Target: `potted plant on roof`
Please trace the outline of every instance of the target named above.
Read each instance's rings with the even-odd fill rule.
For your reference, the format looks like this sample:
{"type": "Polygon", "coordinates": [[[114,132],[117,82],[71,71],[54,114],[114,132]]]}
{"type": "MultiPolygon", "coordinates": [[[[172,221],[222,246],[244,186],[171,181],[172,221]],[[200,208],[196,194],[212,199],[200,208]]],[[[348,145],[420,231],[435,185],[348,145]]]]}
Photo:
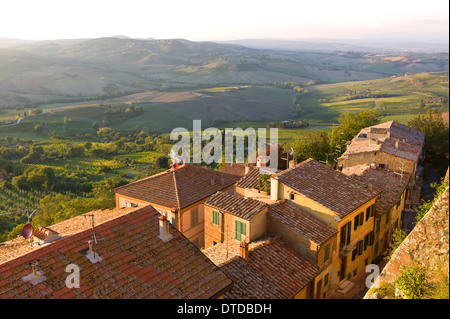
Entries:
{"type": "Polygon", "coordinates": [[[271,186],[270,185],[270,175],[266,174],[262,175],[260,175],[258,180],[259,192],[264,195],[269,195],[271,186]]]}

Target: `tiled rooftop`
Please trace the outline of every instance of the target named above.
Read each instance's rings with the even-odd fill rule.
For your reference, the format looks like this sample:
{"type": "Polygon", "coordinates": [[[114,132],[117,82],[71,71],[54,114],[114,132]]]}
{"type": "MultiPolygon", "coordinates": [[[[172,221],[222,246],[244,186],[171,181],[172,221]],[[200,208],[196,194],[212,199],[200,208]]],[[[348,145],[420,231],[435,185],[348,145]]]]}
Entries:
{"type": "Polygon", "coordinates": [[[379,191],[366,189],[366,187],[353,179],[326,166],[312,159],[309,159],[274,176],[278,180],[295,191],[309,198],[323,206],[335,212],[336,216],[341,218],[364,204],[379,194],[379,191]]]}
{"type": "Polygon", "coordinates": [[[344,155],[348,155],[358,153],[382,151],[387,153],[413,161],[417,161],[422,151],[424,144],[425,134],[395,121],[390,121],[362,129],[356,136],[343,154],[344,155]]]}
{"type": "Polygon", "coordinates": [[[224,211],[233,215],[244,219],[249,220],[256,214],[264,209],[268,206],[266,203],[253,199],[249,198],[239,197],[222,192],[219,191],[213,195],[206,201],[205,200],[204,205],[208,206],[224,211]]]}
{"type": "Polygon", "coordinates": [[[226,163],[226,164],[221,171],[223,173],[234,175],[242,177],[245,176],[246,164],[242,163],[226,163]]]}
{"type": "Polygon", "coordinates": [[[236,183],[240,176],[227,174],[218,171],[214,171],[190,164],[183,164],[176,169],[172,168],[166,171],[140,180],[114,189],[115,193],[144,201],[150,203],[180,210],[206,198],[218,191],[228,187],[236,183]]]}
{"type": "Polygon", "coordinates": [[[268,236],[249,244],[249,258],[246,260],[239,256],[239,243],[235,242],[229,243],[222,243],[206,249],[202,251],[234,282],[233,288],[224,295],[225,298],[234,299],[285,299],[292,298],[312,280],[320,271],[318,267],[296,251],[285,241],[280,237],[268,236]]]}
{"type": "Polygon", "coordinates": [[[251,167],[249,172],[239,180],[236,184],[238,187],[251,189],[252,188],[258,188],[259,177],[263,175],[270,175],[274,174],[263,167],[251,167]]]}
{"type": "MultiPolygon", "coordinates": [[[[137,209],[137,207],[130,208],[106,209],[92,211],[86,214],[83,214],[61,222],[47,227],[46,228],[57,233],[60,237],[66,237],[91,228],[91,218],[85,217],[88,215],[94,215],[94,224],[99,225],[110,220],[127,214],[137,209]]],[[[0,243],[0,265],[11,260],[40,248],[37,246],[31,246],[29,242],[20,236],[15,239],[0,243]]],[[[36,231],[40,228],[38,227],[36,231]]]]}
{"type": "Polygon", "coordinates": [[[171,240],[164,242],[159,237],[159,214],[151,205],[142,208],[106,211],[95,215],[95,232],[97,240],[94,250],[102,260],[96,263],[91,263],[85,254],[92,236],[91,222],[83,217],[77,217],[73,220],[62,223],[52,229],[58,229],[60,234],[66,234],[64,237],[45,245],[25,250],[0,262],[0,298],[22,298],[26,299],[37,298],[65,299],[80,298],[122,299],[157,298],[209,298],[231,287],[232,281],[178,231],[169,225],[169,232],[174,236],[171,240]],[[67,288],[65,282],[70,273],[66,271],[66,267],[72,263],[80,268],[80,288],[67,288]],[[32,272],[29,265],[39,260],[39,271],[45,277],[43,281],[35,284],[21,280],[32,272]],[[116,215],[101,223],[102,213],[116,215]]]}
{"type": "Polygon", "coordinates": [[[403,192],[406,188],[410,177],[408,173],[403,173],[403,177],[398,173],[384,169],[376,168],[372,168],[368,165],[357,165],[352,167],[344,168],[341,172],[366,185],[371,181],[374,188],[379,190],[382,192],[376,203],[376,212],[379,214],[384,214],[394,206],[400,199],[403,192]]]}
{"type": "Polygon", "coordinates": [[[311,215],[311,214],[303,210],[297,205],[288,200],[284,200],[280,202],[270,206],[268,212],[271,217],[282,223],[287,225],[319,245],[320,245],[336,234],[337,230],[311,215]]]}

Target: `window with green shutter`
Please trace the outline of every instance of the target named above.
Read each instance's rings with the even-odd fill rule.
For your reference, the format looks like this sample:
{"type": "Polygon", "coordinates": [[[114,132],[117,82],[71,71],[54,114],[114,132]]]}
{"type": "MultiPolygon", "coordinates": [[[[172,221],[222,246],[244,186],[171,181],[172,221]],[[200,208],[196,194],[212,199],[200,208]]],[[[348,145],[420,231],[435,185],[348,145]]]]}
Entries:
{"type": "Polygon", "coordinates": [[[212,223],[215,225],[219,225],[219,212],[217,211],[213,211],[212,214],[212,223]]]}
{"type": "Polygon", "coordinates": [[[376,232],[379,233],[380,231],[381,222],[381,218],[377,220],[376,227],[376,232]]]}
{"type": "Polygon", "coordinates": [[[242,235],[246,236],[246,224],[243,223],[239,221],[235,221],[235,239],[239,241],[241,241],[241,239],[242,235]]]}

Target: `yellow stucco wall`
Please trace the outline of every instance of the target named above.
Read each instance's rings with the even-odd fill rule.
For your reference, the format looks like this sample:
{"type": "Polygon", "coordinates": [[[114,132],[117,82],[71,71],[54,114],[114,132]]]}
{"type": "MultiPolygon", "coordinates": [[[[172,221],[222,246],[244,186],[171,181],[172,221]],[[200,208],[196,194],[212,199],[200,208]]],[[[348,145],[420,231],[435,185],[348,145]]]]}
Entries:
{"type": "MultiPolygon", "coordinates": [[[[340,235],[341,227],[352,221],[350,243],[347,247],[351,248],[364,238],[374,230],[374,217],[370,217],[367,221],[365,219],[366,209],[375,203],[376,197],[370,200],[341,219],[337,218],[335,212],[331,210],[303,195],[298,193],[291,188],[278,181],[277,190],[277,199],[287,199],[291,200],[291,193],[295,193],[292,201],[310,214],[329,225],[338,231],[336,242],[335,249],[331,249],[331,260],[330,265],[326,267],[327,271],[323,271],[315,278],[315,290],[317,290],[317,283],[329,272],[329,287],[321,287],[326,290],[329,288],[332,289],[337,287],[341,279],[348,278],[353,278],[355,274],[359,274],[365,271],[365,265],[372,262],[372,250],[373,245],[368,245],[361,255],[357,255],[352,262],[352,251],[348,255],[343,257],[339,255],[341,251],[340,242],[340,235]],[[363,224],[354,229],[354,223],[355,217],[364,211],[363,224]],[[341,267],[343,262],[346,262],[345,273],[341,274],[341,267]]],[[[324,253],[319,250],[319,255],[324,253]]],[[[320,255],[317,260],[320,260],[320,255]]]]}

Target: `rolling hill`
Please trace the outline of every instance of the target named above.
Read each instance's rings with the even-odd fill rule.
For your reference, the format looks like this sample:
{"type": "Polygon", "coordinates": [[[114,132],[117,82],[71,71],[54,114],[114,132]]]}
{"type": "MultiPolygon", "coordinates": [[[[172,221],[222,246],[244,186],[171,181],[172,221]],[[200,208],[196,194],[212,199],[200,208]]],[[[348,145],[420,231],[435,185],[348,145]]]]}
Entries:
{"type": "Polygon", "coordinates": [[[241,45],[210,42],[195,42],[182,39],[157,40],[153,39],[132,39],[124,37],[110,37],[110,38],[63,40],[24,43],[17,46],[0,49],[0,107],[13,108],[19,105],[30,106],[60,102],[75,102],[110,98],[148,91],[188,90],[211,87],[231,85],[276,83],[289,81],[303,84],[312,80],[319,84],[376,79],[397,74],[438,71],[448,71],[448,53],[391,53],[369,52],[292,50],[288,51],[249,48],[241,45]]]}

